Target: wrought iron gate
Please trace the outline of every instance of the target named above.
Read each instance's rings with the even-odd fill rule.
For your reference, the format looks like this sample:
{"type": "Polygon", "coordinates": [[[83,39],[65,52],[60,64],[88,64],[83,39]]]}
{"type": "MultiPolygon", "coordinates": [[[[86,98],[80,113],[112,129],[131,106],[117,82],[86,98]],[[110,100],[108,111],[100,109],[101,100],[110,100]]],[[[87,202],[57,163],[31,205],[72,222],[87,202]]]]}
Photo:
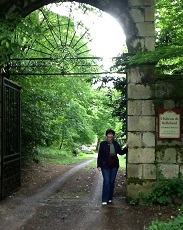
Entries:
{"type": "Polygon", "coordinates": [[[1,151],[1,195],[1,199],[9,195],[16,190],[21,186],[21,173],[20,140],[20,93],[21,87],[15,84],[9,80],[3,77],[2,82],[2,137],[1,144],[2,142],[1,151]]]}

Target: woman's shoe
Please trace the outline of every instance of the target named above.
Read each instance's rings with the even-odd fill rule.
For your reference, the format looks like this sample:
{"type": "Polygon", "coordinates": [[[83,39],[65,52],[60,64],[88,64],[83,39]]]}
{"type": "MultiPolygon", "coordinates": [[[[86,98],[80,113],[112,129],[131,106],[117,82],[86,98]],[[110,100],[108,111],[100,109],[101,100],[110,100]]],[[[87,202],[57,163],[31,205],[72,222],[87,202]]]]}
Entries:
{"type": "Polygon", "coordinates": [[[107,202],[102,202],[102,205],[107,205],[107,202]]]}

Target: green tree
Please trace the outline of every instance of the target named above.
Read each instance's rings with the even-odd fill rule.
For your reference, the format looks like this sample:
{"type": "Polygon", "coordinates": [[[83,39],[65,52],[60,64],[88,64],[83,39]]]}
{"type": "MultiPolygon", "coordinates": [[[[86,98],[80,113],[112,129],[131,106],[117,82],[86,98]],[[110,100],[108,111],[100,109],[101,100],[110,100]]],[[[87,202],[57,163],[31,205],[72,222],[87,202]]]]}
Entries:
{"type": "MultiPolygon", "coordinates": [[[[117,133],[120,137],[121,140],[121,130],[119,130],[119,126],[120,128],[122,127],[122,123],[114,114],[114,109],[112,105],[111,107],[111,100],[109,96],[109,91],[107,87],[103,87],[99,90],[95,90],[94,93],[93,103],[91,109],[92,109],[93,117],[93,125],[95,132],[97,136],[97,141],[96,150],[97,148],[98,150],[99,144],[105,137],[105,133],[106,129],[111,128],[115,129],[117,132],[117,133]]],[[[111,90],[114,92],[115,90],[116,89],[111,90]]]]}
{"type": "MultiPolygon", "coordinates": [[[[101,100],[98,105],[97,112],[92,109],[96,96],[101,98],[92,87],[90,76],[81,75],[77,77],[68,76],[66,77],[64,73],[60,76],[50,76],[49,73],[43,77],[38,75],[33,77],[29,76],[15,77],[12,79],[22,86],[22,140],[23,152],[28,154],[39,145],[54,146],[61,149],[72,150],[84,144],[90,144],[95,140],[96,136],[101,136],[109,125],[109,120],[106,124],[105,118],[107,121],[112,114],[104,111],[101,100]],[[99,126],[103,133],[99,135],[99,126]],[[101,123],[105,123],[104,130],[101,123]],[[98,114],[96,120],[95,112],[98,114]]],[[[91,61],[81,59],[77,65],[73,63],[72,59],[68,60],[66,56],[72,58],[78,56],[78,51],[84,55],[88,55],[86,44],[76,33],[73,21],[68,22],[68,18],[56,15],[55,13],[50,12],[46,9],[42,9],[37,12],[33,12],[23,23],[25,27],[16,28],[16,37],[17,43],[22,39],[22,44],[23,58],[46,58],[50,57],[56,61],[52,63],[50,72],[55,71],[64,71],[78,73],[86,71],[83,66],[89,66],[93,72],[99,67],[93,67],[91,61]],[[30,36],[29,31],[25,29],[30,27],[35,29],[34,33],[30,36]],[[65,26],[58,26],[62,24],[65,26]],[[62,52],[64,48],[64,53],[62,52]],[[61,63],[57,61],[58,59],[61,63]]],[[[42,64],[39,70],[42,73],[47,73],[47,67],[42,64]]],[[[33,71],[32,66],[27,66],[28,71],[33,71]]],[[[26,59],[22,65],[26,65],[27,61],[26,59]]],[[[12,57],[16,58],[16,52],[12,57]]],[[[15,72],[21,69],[14,69],[15,72]]]]}

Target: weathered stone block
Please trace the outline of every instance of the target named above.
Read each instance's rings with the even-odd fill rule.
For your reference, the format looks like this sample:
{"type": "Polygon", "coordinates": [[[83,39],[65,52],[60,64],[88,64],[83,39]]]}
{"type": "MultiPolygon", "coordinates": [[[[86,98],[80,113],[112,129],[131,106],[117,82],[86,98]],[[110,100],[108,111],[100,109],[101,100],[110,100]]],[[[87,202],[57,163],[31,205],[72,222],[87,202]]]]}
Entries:
{"type": "Polygon", "coordinates": [[[134,133],[128,132],[128,143],[131,149],[132,148],[137,147],[141,147],[142,145],[141,137],[141,133],[136,133],[138,132],[134,133]]]}
{"type": "Polygon", "coordinates": [[[142,179],[142,164],[137,164],[139,165],[135,164],[128,164],[127,171],[128,178],[135,178],[133,177],[137,178],[142,179]]]}
{"type": "Polygon", "coordinates": [[[156,166],[153,164],[144,164],[143,167],[143,179],[156,179],[156,166]]]}
{"type": "Polygon", "coordinates": [[[145,7],[145,21],[155,22],[154,21],[154,8],[152,7],[145,7]]]}
{"type": "Polygon", "coordinates": [[[128,116],[128,131],[136,132],[139,131],[143,131],[147,132],[150,131],[154,132],[155,130],[155,117],[151,116],[128,116]]]}
{"type": "Polygon", "coordinates": [[[145,46],[148,51],[154,51],[155,49],[155,37],[145,37],[145,46]]]}
{"type": "Polygon", "coordinates": [[[140,163],[154,163],[155,159],[155,152],[154,148],[131,148],[129,149],[128,158],[128,163],[135,163],[133,164],[140,163]]]}
{"type": "Polygon", "coordinates": [[[137,38],[132,41],[132,47],[135,48],[139,47],[139,48],[143,49],[145,46],[145,38],[143,37],[144,38],[139,37],[141,38],[137,38]]]}
{"type": "Polygon", "coordinates": [[[155,115],[154,104],[152,100],[143,100],[142,103],[142,114],[145,115],[155,115]]]}
{"type": "Polygon", "coordinates": [[[166,82],[166,85],[164,81],[161,82],[159,82],[155,84],[155,96],[160,99],[163,98],[161,99],[167,98],[171,98],[172,95],[174,95],[174,91],[175,89],[173,83],[169,82],[166,82]]]}
{"type": "Polygon", "coordinates": [[[177,154],[177,163],[182,164],[183,164],[183,147],[182,147],[178,149],[177,154]]]}
{"type": "Polygon", "coordinates": [[[131,14],[134,20],[134,22],[144,22],[144,21],[145,15],[144,17],[145,13],[145,10],[144,9],[134,8],[132,9],[131,10],[131,14]]]}
{"type": "Polygon", "coordinates": [[[183,165],[181,165],[180,168],[180,172],[183,176],[183,165]]]}
{"type": "Polygon", "coordinates": [[[137,28],[139,32],[139,36],[150,37],[151,37],[155,36],[155,32],[154,23],[152,22],[139,22],[141,23],[136,23],[137,28]]]}
{"type": "Polygon", "coordinates": [[[166,100],[162,103],[164,104],[164,109],[171,109],[175,108],[175,102],[172,100],[166,100]]]}
{"type": "Polygon", "coordinates": [[[178,145],[176,146],[181,146],[183,141],[183,138],[181,142],[180,141],[172,140],[171,139],[171,143],[169,140],[165,140],[161,141],[162,140],[157,140],[157,145],[171,146],[169,147],[173,146],[178,145]]]}
{"type": "Polygon", "coordinates": [[[142,101],[140,100],[128,100],[128,105],[127,107],[128,111],[128,115],[141,115],[142,113],[142,101]]]}
{"type": "Polygon", "coordinates": [[[151,98],[151,94],[152,95],[150,86],[146,86],[138,84],[137,85],[135,84],[129,84],[128,87],[128,98],[131,99],[147,99],[151,98]]]}
{"type": "Polygon", "coordinates": [[[155,133],[145,132],[147,133],[143,133],[142,142],[142,146],[145,147],[155,147],[155,133]]]}
{"type": "Polygon", "coordinates": [[[99,2],[100,6],[105,7],[106,7],[106,4],[110,4],[110,0],[105,1],[101,0],[99,2]]]}
{"type": "Polygon", "coordinates": [[[160,164],[160,167],[159,167],[162,172],[162,174],[166,177],[164,178],[170,179],[175,177],[176,178],[178,177],[179,169],[179,165],[173,164],[160,164]]]}
{"type": "Polygon", "coordinates": [[[154,0],[129,0],[129,4],[132,6],[153,6],[154,4],[154,0]]]}
{"type": "Polygon", "coordinates": [[[156,153],[157,158],[157,162],[168,163],[176,163],[176,149],[174,148],[168,148],[166,149],[162,152],[160,151],[156,153]]]}
{"type": "Polygon", "coordinates": [[[127,80],[128,78],[128,83],[141,83],[141,80],[143,75],[139,72],[139,68],[138,67],[136,68],[132,68],[128,69],[128,74],[127,72],[128,77],[127,80]]]}
{"type": "Polygon", "coordinates": [[[137,196],[135,195],[138,195],[139,192],[145,193],[146,194],[150,192],[151,192],[153,184],[155,183],[153,182],[145,182],[141,184],[131,183],[127,185],[127,197],[133,199],[137,196]]]}

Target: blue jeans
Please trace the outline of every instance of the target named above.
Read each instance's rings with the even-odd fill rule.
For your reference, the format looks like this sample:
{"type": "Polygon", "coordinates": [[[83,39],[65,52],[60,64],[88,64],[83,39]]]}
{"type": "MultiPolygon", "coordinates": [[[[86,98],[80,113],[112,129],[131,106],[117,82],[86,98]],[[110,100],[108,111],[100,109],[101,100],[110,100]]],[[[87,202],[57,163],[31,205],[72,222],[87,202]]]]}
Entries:
{"type": "Polygon", "coordinates": [[[108,202],[108,201],[113,199],[113,195],[114,189],[115,180],[117,173],[118,169],[116,168],[109,168],[105,169],[102,169],[103,181],[102,199],[102,202],[108,202]]]}

